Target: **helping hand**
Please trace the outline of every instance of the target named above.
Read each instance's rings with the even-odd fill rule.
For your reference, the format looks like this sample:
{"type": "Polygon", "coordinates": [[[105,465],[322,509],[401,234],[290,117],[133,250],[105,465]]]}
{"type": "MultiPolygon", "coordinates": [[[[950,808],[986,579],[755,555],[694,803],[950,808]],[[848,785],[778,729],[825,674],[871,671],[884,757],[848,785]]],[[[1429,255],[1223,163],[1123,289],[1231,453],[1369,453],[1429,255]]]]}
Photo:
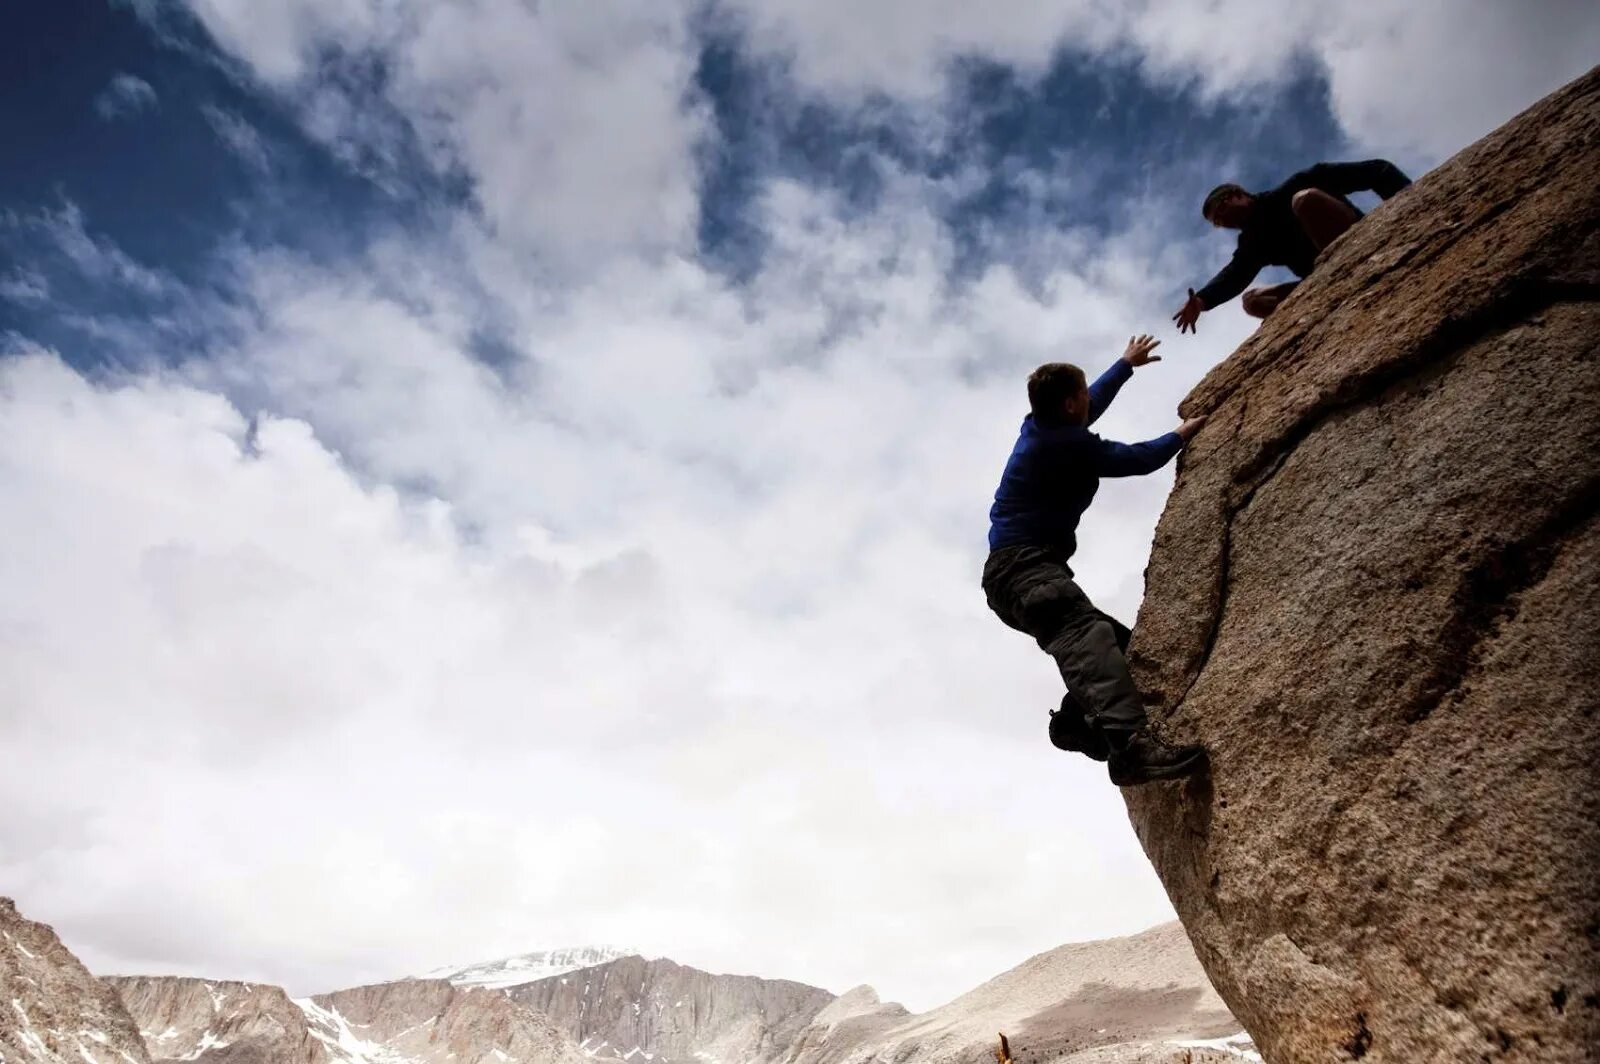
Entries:
{"type": "Polygon", "coordinates": [[[1180,334],[1186,331],[1192,333],[1196,331],[1196,323],[1199,316],[1207,309],[1191,287],[1188,291],[1188,298],[1185,303],[1173,317],[1179,328],[1180,334]]]}
{"type": "Polygon", "coordinates": [[[1155,356],[1150,353],[1161,342],[1148,335],[1139,335],[1131,338],[1122,356],[1122,360],[1132,367],[1142,366],[1148,363],[1160,361],[1160,356],[1155,356]]]}

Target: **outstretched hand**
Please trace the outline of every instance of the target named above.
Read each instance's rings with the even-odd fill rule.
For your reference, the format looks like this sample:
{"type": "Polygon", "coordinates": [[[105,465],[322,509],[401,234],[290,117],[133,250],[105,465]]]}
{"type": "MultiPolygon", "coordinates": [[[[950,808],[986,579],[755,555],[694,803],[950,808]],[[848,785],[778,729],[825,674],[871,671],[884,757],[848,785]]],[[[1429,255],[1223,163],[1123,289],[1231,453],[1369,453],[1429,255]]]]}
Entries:
{"type": "Polygon", "coordinates": [[[1121,357],[1129,366],[1136,367],[1160,360],[1160,356],[1152,355],[1151,351],[1161,343],[1148,335],[1139,335],[1130,339],[1126,349],[1121,357]]]}
{"type": "Polygon", "coordinates": [[[1187,443],[1197,434],[1207,421],[1207,414],[1193,417],[1185,418],[1175,432],[1187,443]]]}
{"type": "Polygon", "coordinates": [[[1192,333],[1196,332],[1196,323],[1199,316],[1207,309],[1202,301],[1191,287],[1188,291],[1188,299],[1173,317],[1178,326],[1180,334],[1186,331],[1192,333]]]}

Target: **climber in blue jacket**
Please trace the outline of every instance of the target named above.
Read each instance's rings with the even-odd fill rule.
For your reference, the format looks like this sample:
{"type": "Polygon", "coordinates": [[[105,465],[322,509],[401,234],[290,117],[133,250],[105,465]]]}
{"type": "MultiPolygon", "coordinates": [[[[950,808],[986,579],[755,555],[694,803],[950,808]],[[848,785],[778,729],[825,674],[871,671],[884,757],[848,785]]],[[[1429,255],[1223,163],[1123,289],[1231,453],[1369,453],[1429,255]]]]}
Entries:
{"type": "Polygon", "coordinates": [[[1146,475],[1166,465],[1202,426],[1204,418],[1187,418],[1174,431],[1145,442],[1130,444],[1108,441],[1089,431],[1136,369],[1161,359],[1151,353],[1159,342],[1146,335],[1132,338],[1122,356],[1090,386],[1080,368],[1064,363],[1043,364],[1027,379],[1030,406],[990,509],[989,553],[981,581],[989,605],[1006,625],[1032,636],[1055,660],[1070,692],[1051,721],[1051,741],[1108,763],[1112,782],[1126,786],[1189,775],[1203,765],[1204,753],[1200,747],[1171,747],[1152,735],[1124,657],[1129,630],[1096,608],[1074,581],[1068,562],[1075,552],[1077,524],[1095,496],[1101,478],[1146,475]]]}
{"type": "Polygon", "coordinates": [[[1245,290],[1264,266],[1285,266],[1302,279],[1312,273],[1319,252],[1361,219],[1362,213],[1345,197],[1354,192],[1373,191],[1386,201],[1411,183],[1407,176],[1387,160],[1375,159],[1361,162],[1321,163],[1295,174],[1273,190],[1252,194],[1236,184],[1217,185],[1204,200],[1201,215],[1215,226],[1239,231],[1236,250],[1230,262],[1199,290],[1190,289],[1187,301],[1172,318],[1182,331],[1194,332],[1199,315],[1243,294],[1242,308],[1253,317],[1267,318],[1298,284],[1299,280],[1245,290]]]}

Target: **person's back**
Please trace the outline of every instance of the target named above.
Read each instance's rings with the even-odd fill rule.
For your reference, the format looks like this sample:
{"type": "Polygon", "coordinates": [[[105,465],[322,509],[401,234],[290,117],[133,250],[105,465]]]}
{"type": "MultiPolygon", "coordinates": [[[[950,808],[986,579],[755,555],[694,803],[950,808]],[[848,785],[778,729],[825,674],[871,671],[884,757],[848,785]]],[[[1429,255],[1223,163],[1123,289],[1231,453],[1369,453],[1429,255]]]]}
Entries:
{"type": "Polygon", "coordinates": [[[991,505],[989,540],[991,550],[1023,544],[1054,545],[1067,557],[1076,551],[1076,525],[1096,494],[1099,478],[1094,472],[1093,436],[1086,428],[1074,425],[1040,425],[1031,413],[1025,418],[991,505]]]}
{"type": "MultiPolygon", "coordinates": [[[[1296,193],[1316,186],[1311,183],[1312,170],[1297,174],[1275,188],[1254,196],[1254,209],[1239,231],[1237,247],[1265,265],[1283,266],[1302,279],[1312,272],[1319,250],[1293,210],[1293,198],[1296,193]]],[[[1349,210],[1352,220],[1358,220],[1362,214],[1345,196],[1329,192],[1329,196],[1349,210]]]]}
{"type": "Polygon", "coordinates": [[[1122,656],[1121,641],[1127,630],[1096,609],[1075,583],[1068,562],[1075,552],[1077,524],[1096,494],[1100,478],[1146,474],[1166,465],[1200,426],[1200,419],[1187,420],[1175,431],[1142,443],[1125,444],[1103,439],[1088,430],[1138,366],[1159,360],[1149,354],[1157,342],[1137,336],[1119,361],[1090,386],[1079,368],[1059,362],[1040,367],[1029,379],[1030,414],[1024,420],[990,507],[989,552],[982,583],[990,607],[1006,625],[1030,635],[1054,658],[1071,691],[1063,704],[1075,707],[1051,723],[1063,722],[1073,741],[1060,744],[1110,762],[1112,780],[1122,786],[1189,774],[1204,760],[1202,750],[1168,747],[1149,735],[1143,709],[1122,656]]]}
{"type": "Polygon", "coordinates": [[[1268,317],[1299,282],[1291,282],[1246,290],[1259,271],[1267,266],[1284,266],[1301,278],[1311,275],[1319,252],[1363,217],[1347,197],[1351,193],[1370,190],[1386,200],[1411,183],[1408,177],[1385,159],[1346,163],[1321,163],[1296,173],[1269,192],[1251,193],[1234,184],[1219,185],[1206,196],[1201,215],[1215,226],[1239,231],[1236,249],[1228,264],[1198,290],[1191,289],[1188,299],[1173,317],[1181,331],[1193,331],[1199,315],[1243,294],[1243,308],[1254,317],[1268,317]]]}

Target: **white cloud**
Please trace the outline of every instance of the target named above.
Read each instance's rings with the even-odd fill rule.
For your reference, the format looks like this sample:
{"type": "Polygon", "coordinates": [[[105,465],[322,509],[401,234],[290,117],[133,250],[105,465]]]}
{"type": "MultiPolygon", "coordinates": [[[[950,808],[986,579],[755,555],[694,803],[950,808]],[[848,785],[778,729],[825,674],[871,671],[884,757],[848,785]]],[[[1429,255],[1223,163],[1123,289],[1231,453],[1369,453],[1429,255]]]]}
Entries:
{"type": "MultiPolygon", "coordinates": [[[[140,263],[112,242],[89,231],[84,213],[76,203],[65,199],[58,208],[25,214],[6,212],[0,215],[0,230],[39,237],[54,256],[58,256],[80,277],[104,285],[126,289],[143,296],[153,297],[174,291],[177,286],[175,280],[163,272],[140,263]]],[[[15,289],[12,295],[33,296],[48,292],[48,282],[37,270],[27,269],[16,275],[27,290],[15,289]]]]}
{"type": "Polygon", "coordinates": [[[115,76],[94,100],[95,111],[104,121],[112,121],[156,108],[159,101],[155,89],[146,81],[134,75],[123,73],[115,76]]]}
{"type": "MultiPolygon", "coordinates": [[[[324,0],[267,4],[242,3],[235,0],[185,0],[223,49],[246,59],[260,76],[272,83],[288,84],[305,75],[319,47],[329,45],[360,48],[385,29],[379,19],[383,6],[373,0],[324,0]]],[[[157,12],[140,10],[145,17],[154,17],[157,12]]]]}
{"type": "Polygon", "coordinates": [[[220,141],[243,162],[252,169],[264,173],[272,169],[272,153],[258,131],[246,119],[235,113],[208,103],[201,106],[201,113],[220,141]]]}
{"type": "MultiPolygon", "coordinates": [[[[1138,929],[1169,912],[1103,771],[1050,750],[1041,733],[1060,681],[1038,649],[988,615],[977,587],[987,500],[1024,407],[1022,379],[1040,361],[1068,358],[1094,370],[1174,309],[1155,302],[1197,273],[1154,205],[1125,233],[1023,230],[1013,251],[1030,276],[997,265],[969,282],[951,282],[952,236],[929,209],[949,189],[884,165],[884,201],[864,217],[801,185],[769,182],[757,207],[769,247],[758,275],[735,287],[692,257],[697,145],[707,133],[686,7],[675,4],[194,3],[206,26],[357,167],[395,167],[413,135],[431,158],[468,171],[480,201],[442,233],[393,233],[354,263],[320,264],[265,250],[240,254],[241,304],[198,350],[159,349],[161,368],[90,382],[49,351],[14,352],[0,366],[1,728],[15,771],[1,781],[0,876],[99,970],[172,969],[328,988],[546,944],[618,940],[702,966],[848,986],[866,980],[920,1008],[1059,941],[1138,929]],[[329,48],[381,58],[382,83],[354,89],[319,64],[329,48]],[[504,349],[493,367],[471,354],[486,334],[504,349]]],[[[1574,60],[1560,48],[1593,24],[1572,14],[1556,45],[1523,28],[1508,72],[1444,121],[1449,47],[1488,48],[1484,33],[1443,27],[1438,7],[1334,9],[1228,0],[1204,18],[1173,6],[745,5],[757,47],[792,55],[800,78],[829,92],[935,97],[947,58],[977,52],[1037,70],[1057,45],[1138,53],[1153,75],[1200,79],[1211,92],[1252,91],[1307,54],[1327,63],[1341,119],[1378,145],[1472,126],[1574,60]],[[1361,79],[1405,67],[1412,97],[1386,110],[1361,79]]],[[[1131,620],[1147,543],[1168,477],[1107,484],[1081,533],[1079,578],[1099,604],[1131,620]]],[[[1215,312],[1132,384],[1101,427],[1133,439],[1169,429],[1178,397],[1249,328],[1234,309],[1215,312]]],[[[31,224],[85,277],[167,299],[177,284],[96,236],[71,204],[31,224]]],[[[160,323],[91,318],[84,325],[158,345],[160,323]]]]}
{"type": "Polygon", "coordinates": [[[851,97],[875,90],[909,98],[937,96],[942,90],[946,66],[953,59],[970,56],[991,58],[1034,72],[1041,70],[1058,48],[1069,42],[1093,53],[1115,44],[1119,24],[1114,7],[1087,0],[1047,3],[1007,0],[980,5],[951,0],[880,0],[864,4],[835,0],[731,0],[727,7],[738,14],[754,46],[792,55],[796,74],[807,84],[851,97]]]}
{"type": "Polygon", "coordinates": [[[1329,32],[1316,51],[1328,70],[1334,108],[1344,125],[1364,143],[1418,152],[1437,160],[1451,155],[1592,66],[1600,52],[1600,9],[1582,0],[1543,0],[1511,6],[1484,0],[1464,5],[1450,0],[1426,0],[1385,9],[1382,5],[1342,5],[1346,21],[1329,32]]]}
{"type": "Polygon", "coordinates": [[[10,274],[0,277],[0,299],[26,305],[36,305],[48,301],[50,294],[50,287],[47,278],[36,271],[25,267],[16,267],[10,274]]]}
{"type": "MultiPolygon", "coordinates": [[[[1028,289],[1002,267],[955,291],[948,286],[949,240],[908,178],[877,216],[843,224],[825,197],[784,185],[768,200],[769,266],[739,289],[690,262],[615,262],[590,282],[511,305],[511,363],[489,372],[469,352],[485,291],[528,291],[520,259],[468,224],[450,241],[397,238],[346,270],[263,253],[244,265],[256,329],[178,370],[92,385],[45,352],[0,362],[0,478],[0,578],[15,590],[1,609],[6,741],[29,770],[0,786],[30,822],[59,824],[59,845],[0,831],[0,875],[100,970],[172,969],[324,989],[555,941],[617,940],[704,967],[811,980],[838,990],[866,981],[926,1007],[1044,947],[1163,920],[1168,907],[1101,769],[1048,748],[1041,732],[1060,685],[1047,658],[988,614],[976,585],[988,497],[1023,408],[1022,377],[1046,357],[1109,361],[1162,287],[1133,269],[1154,235],[1060,242],[1053,273],[1028,289]]],[[[1083,584],[1107,607],[1131,617],[1142,558],[1166,479],[1108,485],[1083,535],[1083,584]]],[[[1226,318],[1134,384],[1105,427],[1123,437],[1166,431],[1177,399],[1239,330],[1226,318]]]]}
{"type": "MultiPolygon", "coordinates": [[[[307,128],[360,171],[385,181],[404,157],[409,136],[441,167],[464,170],[494,230],[558,274],[589,268],[616,254],[672,254],[691,249],[698,202],[696,150],[708,134],[708,118],[692,84],[698,47],[688,0],[611,0],[602,4],[529,5],[518,0],[483,0],[449,5],[371,0],[258,4],[235,0],[190,0],[190,6],[222,45],[299,105],[307,128]],[[376,60],[383,76],[349,79],[325,62],[329,52],[376,60]]],[[[1551,0],[1512,9],[1494,0],[1328,4],[1304,0],[1227,0],[1199,7],[1177,0],[1108,5],[1097,0],[1006,1],[997,6],[913,0],[728,0],[719,10],[741,27],[755,52],[788,58],[801,85],[852,106],[874,93],[937,106],[951,60],[976,55],[1039,73],[1057,52],[1136,61],[1146,76],[1236,98],[1271,91],[1308,62],[1326,74],[1335,116],[1361,149],[1423,165],[1440,160],[1587,68],[1600,45],[1600,17],[1591,3],[1551,0]]]]}
{"type": "Polygon", "coordinates": [[[803,81],[847,99],[872,90],[910,97],[937,96],[949,61],[975,55],[1039,72],[1057,49],[1086,56],[1137,57],[1148,76],[1196,84],[1207,93],[1241,96],[1270,91],[1301,63],[1314,63],[1328,78],[1335,115],[1354,140],[1378,152],[1413,153],[1435,162],[1470,143],[1539,98],[1587,70],[1600,52],[1600,9],[1581,0],[1549,0],[1512,6],[1492,0],[1379,0],[1358,4],[1330,4],[1309,0],[1224,0],[1200,5],[1182,0],[1148,0],[1120,5],[1087,0],[1034,3],[1018,0],[981,5],[913,0],[729,0],[755,31],[753,44],[792,56],[803,81]]]}
{"type": "Polygon", "coordinates": [[[441,169],[465,168],[487,218],[502,238],[549,259],[556,268],[582,267],[622,250],[680,251],[691,247],[698,206],[695,150],[706,130],[706,115],[693,99],[694,45],[688,29],[689,3],[617,0],[603,4],[531,5],[518,0],[478,0],[462,5],[346,0],[333,4],[302,0],[265,6],[240,0],[196,0],[191,6],[222,46],[243,59],[255,73],[299,105],[306,128],[357,169],[383,181],[400,164],[409,134],[441,169]],[[324,61],[330,48],[359,62],[377,56],[384,74],[350,82],[324,61]]]}

